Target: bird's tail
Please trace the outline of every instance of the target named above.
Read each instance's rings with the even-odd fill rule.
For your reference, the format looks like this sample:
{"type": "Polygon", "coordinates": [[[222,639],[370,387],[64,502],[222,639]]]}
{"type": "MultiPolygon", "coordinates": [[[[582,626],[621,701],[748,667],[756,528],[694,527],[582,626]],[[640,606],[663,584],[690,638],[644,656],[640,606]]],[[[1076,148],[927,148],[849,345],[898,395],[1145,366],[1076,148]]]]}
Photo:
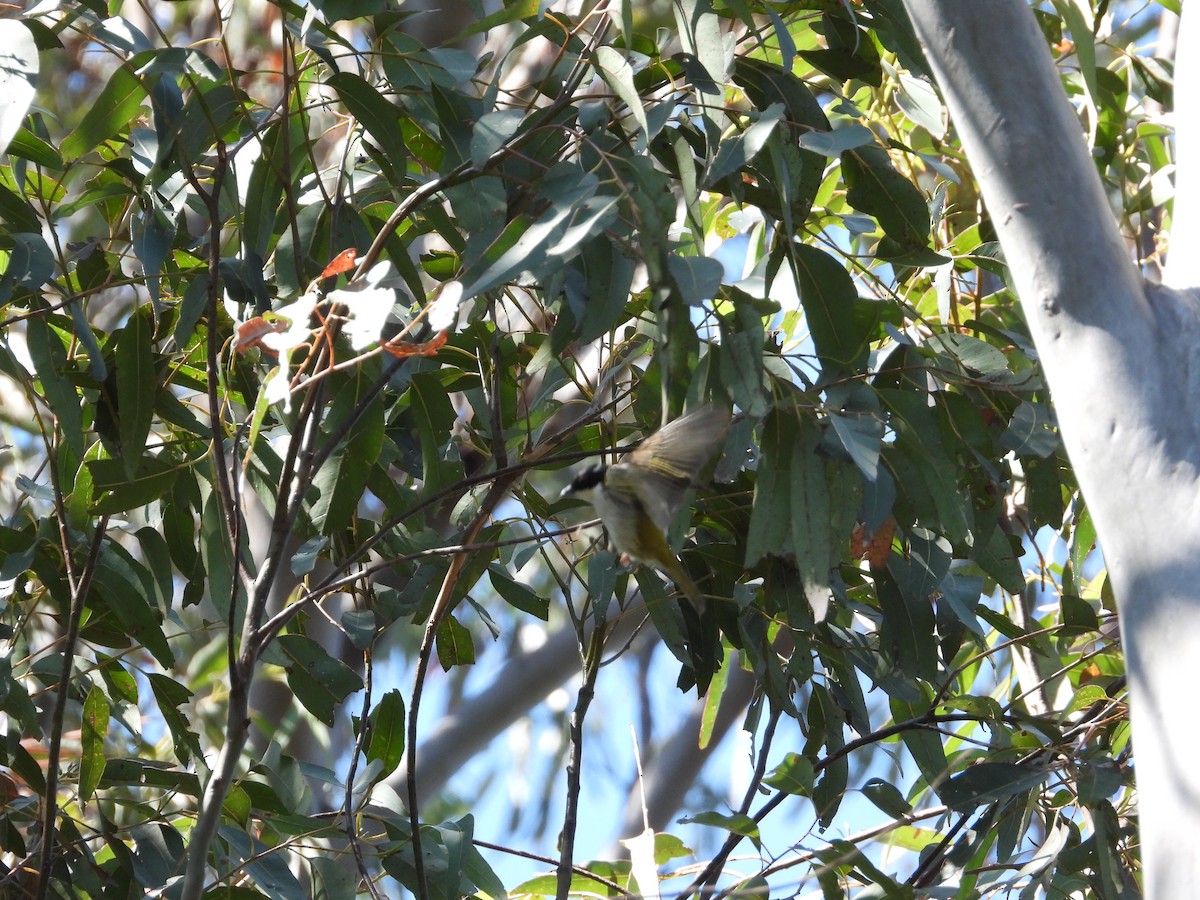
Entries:
{"type": "Polygon", "coordinates": [[[707,604],[707,599],[705,595],[688,573],[680,560],[672,554],[668,558],[667,573],[686,597],[699,615],[703,613],[707,604]]]}

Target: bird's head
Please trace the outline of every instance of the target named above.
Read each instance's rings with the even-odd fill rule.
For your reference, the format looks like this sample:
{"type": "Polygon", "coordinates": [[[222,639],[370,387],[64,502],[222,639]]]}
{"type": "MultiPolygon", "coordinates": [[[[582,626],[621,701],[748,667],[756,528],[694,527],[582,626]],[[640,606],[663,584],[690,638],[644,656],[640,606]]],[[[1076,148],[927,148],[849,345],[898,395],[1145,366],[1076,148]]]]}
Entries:
{"type": "Polygon", "coordinates": [[[603,483],[608,466],[597,463],[589,466],[578,473],[567,487],[560,493],[560,498],[576,495],[585,495],[603,483]]]}

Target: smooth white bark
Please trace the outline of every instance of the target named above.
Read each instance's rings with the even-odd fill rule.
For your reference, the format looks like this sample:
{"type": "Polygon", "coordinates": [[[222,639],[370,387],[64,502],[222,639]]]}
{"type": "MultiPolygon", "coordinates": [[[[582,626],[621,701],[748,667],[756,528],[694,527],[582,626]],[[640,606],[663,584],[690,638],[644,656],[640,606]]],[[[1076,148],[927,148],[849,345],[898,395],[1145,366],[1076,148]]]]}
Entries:
{"type": "MultiPolygon", "coordinates": [[[[1195,287],[1200,283],[1200,274],[1196,266],[1195,248],[1200,247],[1200,167],[1195,165],[1177,166],[1175,177],[1175,198],[1170,227],[1170,242],[1163,277],[1164,284],[1180,289],[1195,287]]],[[[1193,13],[1181,18],[1176,39],[1178,47],[1185,48],[1185,52],[1174,53],[1175,67],[1174,109],[1172,118],[1176,133],[1177,163],[1180,149],[1195,155],[1195,148],[1200,141],[1200,59],[1194,51],[1186,52],[1187,48],[1200,47],[1200,16],[1193,13]]]]}
{"type": "MultiPolygon", "coordinates": [[[[905,0],[992,216],[1050,384],[1065,444],[1097,527],[1118,601],[1130,684],[1146,896],[1155,900],[1191,900],[1200,884],[1200,769],[1193,761],[1200,744],[1200,720],[1195,713],[1191,669],[1200,658],[1200,470],[1200,371],[1198,305],[1192,297],[1163,288],[1144,288],[1119,235],[1086,146],[1080,121],[1068,102],[1042,36],[1025,0],[905,0]]],[[[1176,222],[1187,221],[1184,209],[1176,209],[1176,222]]]]}

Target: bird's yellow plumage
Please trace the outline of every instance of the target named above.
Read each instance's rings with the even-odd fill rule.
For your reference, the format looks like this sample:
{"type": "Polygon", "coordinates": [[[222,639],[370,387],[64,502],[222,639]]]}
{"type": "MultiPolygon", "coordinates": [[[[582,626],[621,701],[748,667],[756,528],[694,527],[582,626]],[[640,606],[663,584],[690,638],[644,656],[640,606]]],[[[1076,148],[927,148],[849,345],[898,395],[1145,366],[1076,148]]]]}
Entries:
{"type": "Polygon", "coordinates": [[[706,404],[665,426],[612,466],[594,465],[580,473],[564,491],[563,495],[581,495],[591,500],[617,550],[634,560],[665,572],[700,613],[705,608],[705,597],[669,546],[667,535],[673,520],[700,471],[722,446],[730,419],[728,411],[713,404],[706,404]]]}

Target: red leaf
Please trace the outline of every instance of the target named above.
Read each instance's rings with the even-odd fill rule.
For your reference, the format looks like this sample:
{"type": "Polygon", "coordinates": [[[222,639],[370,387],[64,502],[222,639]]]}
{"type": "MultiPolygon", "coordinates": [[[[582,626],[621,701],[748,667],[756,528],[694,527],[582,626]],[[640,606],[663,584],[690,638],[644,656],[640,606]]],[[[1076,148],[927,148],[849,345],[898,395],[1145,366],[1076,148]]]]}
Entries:
{"type": "Polygon", "coordinates": [[[383,349],[397,358],[404,358],[412,356],[433,356],[448,341],[449,329],[439,333],[429,341],[422,343],[414,343],[402,341],[393,341],[382,345],[383,349]]]}
{"type": "Polygon", "coordinates": [[[244,353],[254,347],[260,347],[265,352],[276,355],[269,347],[262,346],[261,341],[266,335],[286,331],[288,327],[287,323],[283,321],[269,321],[260,316],[256,316],[238,326],[236,348],[238,353],[244,353]]]}
{"type": "Polygon", "coordinates": [[[323,270],[321,274],[322,278],[330,277],[353,269],[356,263],[358,252],[355,248],[349,248],[338,254],[323,270]]]}

